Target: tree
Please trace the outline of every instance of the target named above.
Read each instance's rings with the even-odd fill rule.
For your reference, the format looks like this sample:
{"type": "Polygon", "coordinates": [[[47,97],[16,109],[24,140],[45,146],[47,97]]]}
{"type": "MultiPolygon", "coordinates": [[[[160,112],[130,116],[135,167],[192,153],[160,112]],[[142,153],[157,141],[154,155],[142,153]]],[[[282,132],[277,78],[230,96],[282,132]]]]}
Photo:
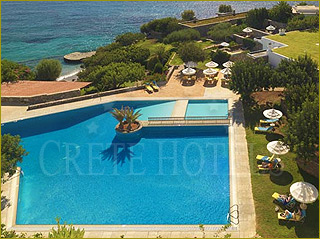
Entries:
{"type": "Polygon", "coordinates": [[[178,50],[178,53],[181,58],[184,62],[192,61],[195,62],[204,61],[205,59],[205,54],[203,50],[193,42],[189,42],[189,43],[182,44],[178,50]]]}
{"type": "Polygon", "coordinates": [[[22,162],[24,156],[27,156],[28,154],[24,148],[22,147],[21,142],[20,136],[16,135],[17,136],[13,136],[9,134],[4,134],[1,139],[1,177],[3,177],[5,173],[8,173],[10,178],[16,171],[18,162],[22,162]]]}
{"type": "Polygon", "coordinates": [[[123,128],[123,120],[124,120],[126,115],[125,108],[124,109],[122,105],[121,109],[113,108],[113,111],[110,112],[115,119],[119,121],[119,129],[122,130],[123,128]]]}
{"type": "Polygon", "coordinates": [[[298,6],[305,6],[309,5],[305,2],[301,2],[296,5],[298,6]]]}
{"type": "Polygon", "coordinates": [[[235,62],[234,66],[231,68],[232,72],[230,84],[230,89],[236,93],[241,95],[242,100],[246,102],[251,102],[251,93],[265,89],[269,89],[270,85],[271,67],[263,61],[244,60],[246,61],[239,61],[235,62]]]}
{"type": "Polygon", "coordinates": [[[287,29],[288,31],[301,30],[309,29],[312,30],[318,30],[319,28],[319,16],[311,16],[305,17],[305,16],[300,14],[300,15],[295,16],[291,19],[288,22],[287,29]]]}
{"type": "Polygon", "coordinates": [[[154,66],[153,73],[153,74],[157,73],[161,73],[159,74],[163,73],[163,64],[162,66],[161,62],[159,62],[154,66]]]}
{"type": "Polygon", "coordinates": [[[273,6],[269,11],[269,16],[272,20],[284,23],[287,23],[289,19],[293,17],[292,8],[288,3],[284,1],[280,1],[277,5],[273,6]]]}
{"type": "Polygon", "coordinates": [[[165,46],[162,44],[158,46],[155,50],[153,54],[153,57],[155,57],[164,65],[166,64],[169,59],[170,55],[170,51],[166,51],[165,46]]]}
{"type": "Polygon", "coordinates": [[[162,37],[164,37],[168,35],[170,33],[174,31],[180,30],[183,28],[178,24],[179,22],[176,18],[168,17],[167,18],[157,19],[155,19],[145,24],[144,24],[140,27],[140,31],[143,33],[148,34],[146,35],[153,33],[151,32],[156,32],[160,33],[162,37]]]}
{"type": "Polygon", "coordinates": [[[187,21],[189,21],[195,19],[195,14],[193,10],[184,10],[181,14],[182,20],[187,21]]]}
{"type": "Polygon", "coordinates": [[[246,19],[246,24],[251,27],[259,29],[263,29],[265,20],[268,19],[268,10],[265,8],[257,8],[250,10],[247,12],[246,19]]]}
{"type": "Polygon", "coordinates": [[[256,42],[252,39],[248,38],[244,38],[243,41],[243,46],[249,49],[250,50],[251,50],[256,46],[256,42]]]}
{"type": "Polygon", "coordinates": [[[194,29],[182,29],[184,30],[175,31],[171,33],[165,38],[164,37],[163,41],[165,44],[169,44],[175,42],[183,42],[195,40],[199,40],[200,38],[200,32],[194,29]]]}
{"type": "Polygon", "coordinates": [[[5,60],[1,60],[1,82],[14,82],[20,80],[33,80],[35,79],[35,75],[31,70],[29,67],[19,64],[15,62],[4,59],[5,60]]]}
{"type": "Polygon", "coordinates": [[[219,6],[219,13],[223,13],[232,12],[233,10],[231,6],[232,5],[228,5],[222,4],[219,6]]]}
{"type": "Polygon", "coordinates": [[[224,41],[233,34],[242,32],[242,31],[245,27],[244,25],[234,26],[230,23],[219,23],[212,27],[208,32],[208,36],[210,36],[210,38],[216,41],[224,41]]]}
{"type": "Polygon", "coordinates": [[[220,65],[221,65],[229,60],[231,55],[224,51],[222,51],[218,49],[219,50],[213,51],[211,53],[211,57],[212,61],[213,61],[219,64],[220,65]]]}
{"type": "Polygon", "coordinates": [[[129,32],[121,35],[119,35],[116,37],[115,42],[116,42],[123,46],[131,45],[139,41],[144,39],[145,37],[145,35],[141,33],[135,33],[129,32]]]}
{"type": "Polygon", "coordinates": [[[318,152],[319,148],[319,104],[318,98],[312,101],[307,100],[301,105],[301,110],[293,114],[289,115],[287,130],[285,140],[297,154],[299,158],[306,162],[317,157],[315,153],[318,152]]]}
{"type": "Polygon", "coordinates": [[[134,113],[134,109],[129,107],[126,107],[126,111],[125,109],[126,115],[126,120],[128,124],[127,130],[130,131],[131,131],[132,127],[132,124],[136,122],[137,120],[142,114],[140,114],[140,110],[139,110],[135,112],[134,113]]]}
{"type": "Polygon", "coordinates": [[[143,79],[145,75],[145,68],[141,64],[137,63],[112,63],[106,66],[98,66],[94,68],[88,76],[87,80],[92,82],[92,83],[99,91],[103,91],[107,90],[114,89],[121,87],[126,82],[135,82],[143,79]]]}
{"type": "Polygon", "coordinates": [[[72,225],[67,225],[65,222],[62,226],[60,223],[60,218],[58,218],[56,219],[57,223],[57,229],[54,228],[53,227],[49,233],[48,237],[51,238],[83,238],[85,233],[84,229],[80,230],[79,228],[77,229],[72,225]]]}
{"type": "Polygon", "coordinates": [[[62,70],[62,67],[60,61],[52,59],[43,59],[45,60],[41,60],[36,67],[36,79],[39,80],[56,80],[59,76],[62,70]]]}
{"type": "Polygon", "coordinates": [[[279,76],[282,80],[282,84],[279,83],[279,86],[286,86],[287,84],[292,86],[295,85],[299,85],[299,86],[307,83],[311,83],[318,84],[319,80],[319,75],[318,66],[316,62],[312,60],[313,59],[309,56],[307,55],[303,55],[298,57],[298,59],[292,60],[282,60],[279,65],[276,71],[279,76]]]}

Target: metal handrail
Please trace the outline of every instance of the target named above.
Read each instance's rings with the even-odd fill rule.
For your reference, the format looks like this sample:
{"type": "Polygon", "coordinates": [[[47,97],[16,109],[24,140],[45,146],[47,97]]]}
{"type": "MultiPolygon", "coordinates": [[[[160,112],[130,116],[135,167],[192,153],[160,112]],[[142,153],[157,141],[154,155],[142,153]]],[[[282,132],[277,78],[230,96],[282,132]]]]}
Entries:
{"type": "Polygon", "coordinates": [[[228,221],[236,225],[240,224],[239,223],[239,208],[238,204],[236,204],[232,205],[229,209],[229,212],[227,218],[228,221]]]}

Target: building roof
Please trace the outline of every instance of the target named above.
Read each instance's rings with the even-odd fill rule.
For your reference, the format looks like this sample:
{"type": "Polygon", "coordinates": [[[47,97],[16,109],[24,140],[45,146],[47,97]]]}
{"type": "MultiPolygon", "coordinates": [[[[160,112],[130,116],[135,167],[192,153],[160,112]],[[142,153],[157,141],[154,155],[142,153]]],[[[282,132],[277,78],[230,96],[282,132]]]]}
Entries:
{"type": "Polygon", "coordinates": [[[267,36],[265,38],[279,42],[288,45],[282,47],[271,49],[275,52],[288,57],[296,59],[298,56],[306,54],[310,55],[312,59],[319,63],[319,32],[297,31],[293,31],[291,32],[287,32],[283,37],[278,34],[267,36]]]}
{"type": "Polygon", "coordinates": [[[92,82],[71,82],[51,81],[20,81],[13,83],[1,83],[1,96],[32,96],[49,94],[53,94],[70,91],[80,89],[85,87],[92,82]]]}
{"type": "Polygon", "coordinates": [[[292,13],[296,14],[313,15],[319,14],[319,7],[312,5],[307,5],[305,6],[293,6],[292,9],[292,13]]]}

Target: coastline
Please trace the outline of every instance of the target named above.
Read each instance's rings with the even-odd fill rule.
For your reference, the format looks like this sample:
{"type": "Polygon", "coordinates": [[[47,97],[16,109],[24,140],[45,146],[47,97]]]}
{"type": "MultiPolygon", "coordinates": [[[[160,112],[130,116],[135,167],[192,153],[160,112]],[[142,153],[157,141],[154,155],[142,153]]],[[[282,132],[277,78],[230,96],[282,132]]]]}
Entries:
{"type": "Polygon", "coordinates": [[[81,69],[77,69],[77,70],[71,72],[71,73],[59,76],[56,80],[57,81],[76,81],[78,78],[77,74],[81,71],[81,69]]]}

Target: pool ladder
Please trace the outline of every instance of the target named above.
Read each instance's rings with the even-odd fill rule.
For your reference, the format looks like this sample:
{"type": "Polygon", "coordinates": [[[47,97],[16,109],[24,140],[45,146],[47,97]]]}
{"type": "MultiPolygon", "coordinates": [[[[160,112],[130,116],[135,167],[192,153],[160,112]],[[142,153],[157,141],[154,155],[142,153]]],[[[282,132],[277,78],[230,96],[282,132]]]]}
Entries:
{"type": "Polygon", "coordinates": [[[237,225],[239,224],[239,208],[238,204],[236,204],[232,205],[229,209],[229,211],[227,217],[228,222],[237,225]]]}

